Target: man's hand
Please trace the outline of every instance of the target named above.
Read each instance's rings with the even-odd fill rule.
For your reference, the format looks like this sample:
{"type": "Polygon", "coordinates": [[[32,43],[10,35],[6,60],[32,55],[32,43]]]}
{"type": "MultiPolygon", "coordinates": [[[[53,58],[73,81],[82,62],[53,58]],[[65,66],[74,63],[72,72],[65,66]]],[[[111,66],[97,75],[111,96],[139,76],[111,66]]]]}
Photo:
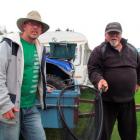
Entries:
{"type": "Polygon", "coordinates": [[[52,93],[54,89],[55,88],[47,87],[47,91],[48,93],[52,93]]]}
{"type": "Polygon", "coordinates": [[[102,91],[101,90],[104,92],[106,92],[108,89],[108,84],[106,80],[102,79],[101,79],[98,84],[98,90],[102,91]]]}
{"type": "Polygon", "coordinates": [[[15,112],[19,112],[19,109],[16,107],[13,108],[7,112],[2,115],[4,117],[2,118],[9,119],[15,119],[15,112]]]}

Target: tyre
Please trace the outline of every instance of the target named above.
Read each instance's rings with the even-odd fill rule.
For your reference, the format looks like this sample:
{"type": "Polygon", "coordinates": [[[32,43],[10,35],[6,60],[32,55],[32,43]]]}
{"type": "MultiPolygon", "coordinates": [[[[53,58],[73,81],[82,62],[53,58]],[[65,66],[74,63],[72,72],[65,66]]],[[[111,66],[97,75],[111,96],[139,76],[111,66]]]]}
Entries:
{"type": "Polygon", "coordinates": [[[47,77],[47,88],[49,88],[61,90],[65,88],[66,86],[66,85],[61,78],[54,75],[48,74],[47,77]]]}

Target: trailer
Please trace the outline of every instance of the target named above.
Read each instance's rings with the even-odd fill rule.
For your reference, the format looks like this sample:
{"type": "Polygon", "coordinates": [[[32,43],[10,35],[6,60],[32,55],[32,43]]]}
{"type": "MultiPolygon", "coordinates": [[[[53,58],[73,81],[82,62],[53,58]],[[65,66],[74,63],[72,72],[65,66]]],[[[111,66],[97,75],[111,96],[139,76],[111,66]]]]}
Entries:
{"type": "MultiPolygon", "coordinates": [[[[47,53],[44,59],[46,67],[46,80],[47,78],[46,89],[47,89],[45,97],[45,106],[46,110],[44,111],[41,110],[39,104],[37,104],[37,106],[39,109],[41,114],[43,126],[45,128],[61,128],[61,124],[59,115],[58,111],[58,107],[57,100],[59,98],[60,94],[61,91],[65,88],[69,86],[76,85],[77,83],[77,81],[73,78],[74,76],[74,67],[72,63],[72,62],[75,57],[75,52],[77,45],[76,43],[68,43],[60,42],[62,43],[54,42],[50,42],[49,45],[50,45],[50,49],[49,53],[47,53]],[[51,89],[51,92],[47,92],[50,91],[51,89]]],[[[74,127],[74,117],[76,113],[76,101],[78,98],[80,94],[79,90],[77,89],[73,89],[69,92],[70,93],[65,95],[65,104],[64,104],[66,115],[67,113],[66,118],[69,123],[70,127],[74,127]]]]}

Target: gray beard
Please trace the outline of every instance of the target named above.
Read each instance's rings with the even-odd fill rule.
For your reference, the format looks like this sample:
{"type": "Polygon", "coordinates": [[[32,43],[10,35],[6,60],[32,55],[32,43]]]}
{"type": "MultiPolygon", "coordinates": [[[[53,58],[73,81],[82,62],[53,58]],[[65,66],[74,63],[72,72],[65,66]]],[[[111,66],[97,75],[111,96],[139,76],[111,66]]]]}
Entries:
{"type": "Polygon", "coordinates": [[[111,40],[109,43],[112,45],[110,46],[116,47],[118,47],[116,46],[120,43],[116,40],[111,40]]]}

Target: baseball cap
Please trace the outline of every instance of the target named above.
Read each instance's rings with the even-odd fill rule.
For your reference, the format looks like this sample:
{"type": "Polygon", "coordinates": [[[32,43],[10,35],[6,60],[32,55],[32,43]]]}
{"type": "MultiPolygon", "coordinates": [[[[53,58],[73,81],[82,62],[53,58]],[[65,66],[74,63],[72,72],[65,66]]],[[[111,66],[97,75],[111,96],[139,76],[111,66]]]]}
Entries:
{"type": "Polygon", "coordinates": [[[110,22],[112,23],[108,23],[105,29],[105,33],[111,32],[114,31],[121,33],[122,33],[122,28],[120,23],[116,22],[110,22]]]}

